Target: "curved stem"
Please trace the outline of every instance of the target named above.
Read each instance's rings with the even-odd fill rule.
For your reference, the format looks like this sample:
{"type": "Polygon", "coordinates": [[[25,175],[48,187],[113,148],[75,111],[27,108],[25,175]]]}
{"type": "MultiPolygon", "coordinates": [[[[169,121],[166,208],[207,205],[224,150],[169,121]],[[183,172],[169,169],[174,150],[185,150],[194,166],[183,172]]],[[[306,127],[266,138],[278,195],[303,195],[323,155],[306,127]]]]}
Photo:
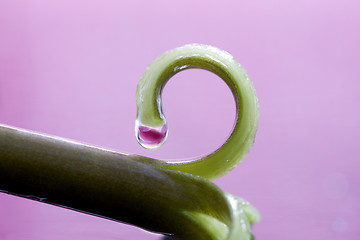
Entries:
{"type": "Polygon", "coordinates": [[[233,94],[236,105],[236,118],[234,127],[232,132],[228,139],[221,147],[211,154],[191,161],[183,162],[157,162],[161,167],[165,168],[189,173],[213,180],[226,174],[239,164],[248,152],[253,144],[255,137],[259,115],[258,102],[253,85],[246,72],[242,67],[229,53],[210,46],[195,44],[190,44],[170,51],[163,54],[148,66],[147,70],[140,80],[137,89],[137,125],[142,125],[151,128],[158,128],[162,126],[166,126],[166,119],[162,109],[161,94],[166,82],[175,74],[183,70],[191,68],[198,68],[208,70],[216,74],[226,82],[233,94]]]}

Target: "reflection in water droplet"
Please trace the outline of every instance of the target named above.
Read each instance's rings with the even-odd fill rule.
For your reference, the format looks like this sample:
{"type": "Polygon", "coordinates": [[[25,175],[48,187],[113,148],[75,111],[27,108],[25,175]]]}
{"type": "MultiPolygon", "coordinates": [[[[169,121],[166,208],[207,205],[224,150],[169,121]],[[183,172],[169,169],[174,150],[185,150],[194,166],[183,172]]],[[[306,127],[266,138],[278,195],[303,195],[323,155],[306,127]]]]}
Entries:
{"type": "Polygon", "coordinates": [[[167,126],[165,123],[163,126],[155,127],[146,126],[141,124],[137,121],[136,124],[135,131],[137,139],[140,145],[145,148],[150,149],[156,149],[160,147],[165,141],[167,136],[167,126]]]}

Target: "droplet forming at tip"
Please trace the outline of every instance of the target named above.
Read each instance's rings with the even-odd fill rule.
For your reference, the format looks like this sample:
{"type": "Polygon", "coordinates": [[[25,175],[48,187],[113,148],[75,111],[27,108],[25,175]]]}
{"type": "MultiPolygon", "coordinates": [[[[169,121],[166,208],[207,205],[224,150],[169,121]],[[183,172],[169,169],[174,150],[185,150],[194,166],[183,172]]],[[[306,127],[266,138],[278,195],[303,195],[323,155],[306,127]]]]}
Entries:
{"type": "Polygon", "coordinates": [[[135,132],[136,134],[137,140],[141,146],[147,149],[156,149],[160,147],[165,141],[167,137],[167,126],[165,123],[163,126],[157,127],[152,127],[143,125],[136,122],[135,132]]]}

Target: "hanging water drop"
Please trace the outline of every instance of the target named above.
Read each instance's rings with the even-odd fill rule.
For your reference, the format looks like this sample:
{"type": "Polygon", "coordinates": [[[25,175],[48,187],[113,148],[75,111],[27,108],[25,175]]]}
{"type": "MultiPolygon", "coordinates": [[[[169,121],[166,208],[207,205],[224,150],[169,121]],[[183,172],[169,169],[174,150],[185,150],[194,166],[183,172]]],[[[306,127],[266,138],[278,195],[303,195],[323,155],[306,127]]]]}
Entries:
{"type": "Polygon", "coordinates": [[[164,125],[157,127],[153,127],[144,125],[136,121],[135,131],[137,139],[137,140],[141,146],[147,149],[156,149],[160,147],[165,141],[167,137],[167,124],[165,123],[164,125]]]}

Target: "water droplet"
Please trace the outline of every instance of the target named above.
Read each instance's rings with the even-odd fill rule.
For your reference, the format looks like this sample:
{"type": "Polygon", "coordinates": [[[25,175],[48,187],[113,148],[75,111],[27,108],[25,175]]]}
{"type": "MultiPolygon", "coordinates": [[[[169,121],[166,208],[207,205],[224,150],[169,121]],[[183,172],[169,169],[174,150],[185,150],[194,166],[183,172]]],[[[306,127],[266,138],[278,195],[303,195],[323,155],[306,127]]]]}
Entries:
{"type": "Polygon", "coordinates": [[[146,126],[142,124],[140,124],[137,120],[136,124],[135,131],[137,139],[140,145],[145,148],[150,149],[156,149],[160,147],[165,141],[167,137],[167,124],[165,123],[164,125],[157,127],[146,126]]]}

